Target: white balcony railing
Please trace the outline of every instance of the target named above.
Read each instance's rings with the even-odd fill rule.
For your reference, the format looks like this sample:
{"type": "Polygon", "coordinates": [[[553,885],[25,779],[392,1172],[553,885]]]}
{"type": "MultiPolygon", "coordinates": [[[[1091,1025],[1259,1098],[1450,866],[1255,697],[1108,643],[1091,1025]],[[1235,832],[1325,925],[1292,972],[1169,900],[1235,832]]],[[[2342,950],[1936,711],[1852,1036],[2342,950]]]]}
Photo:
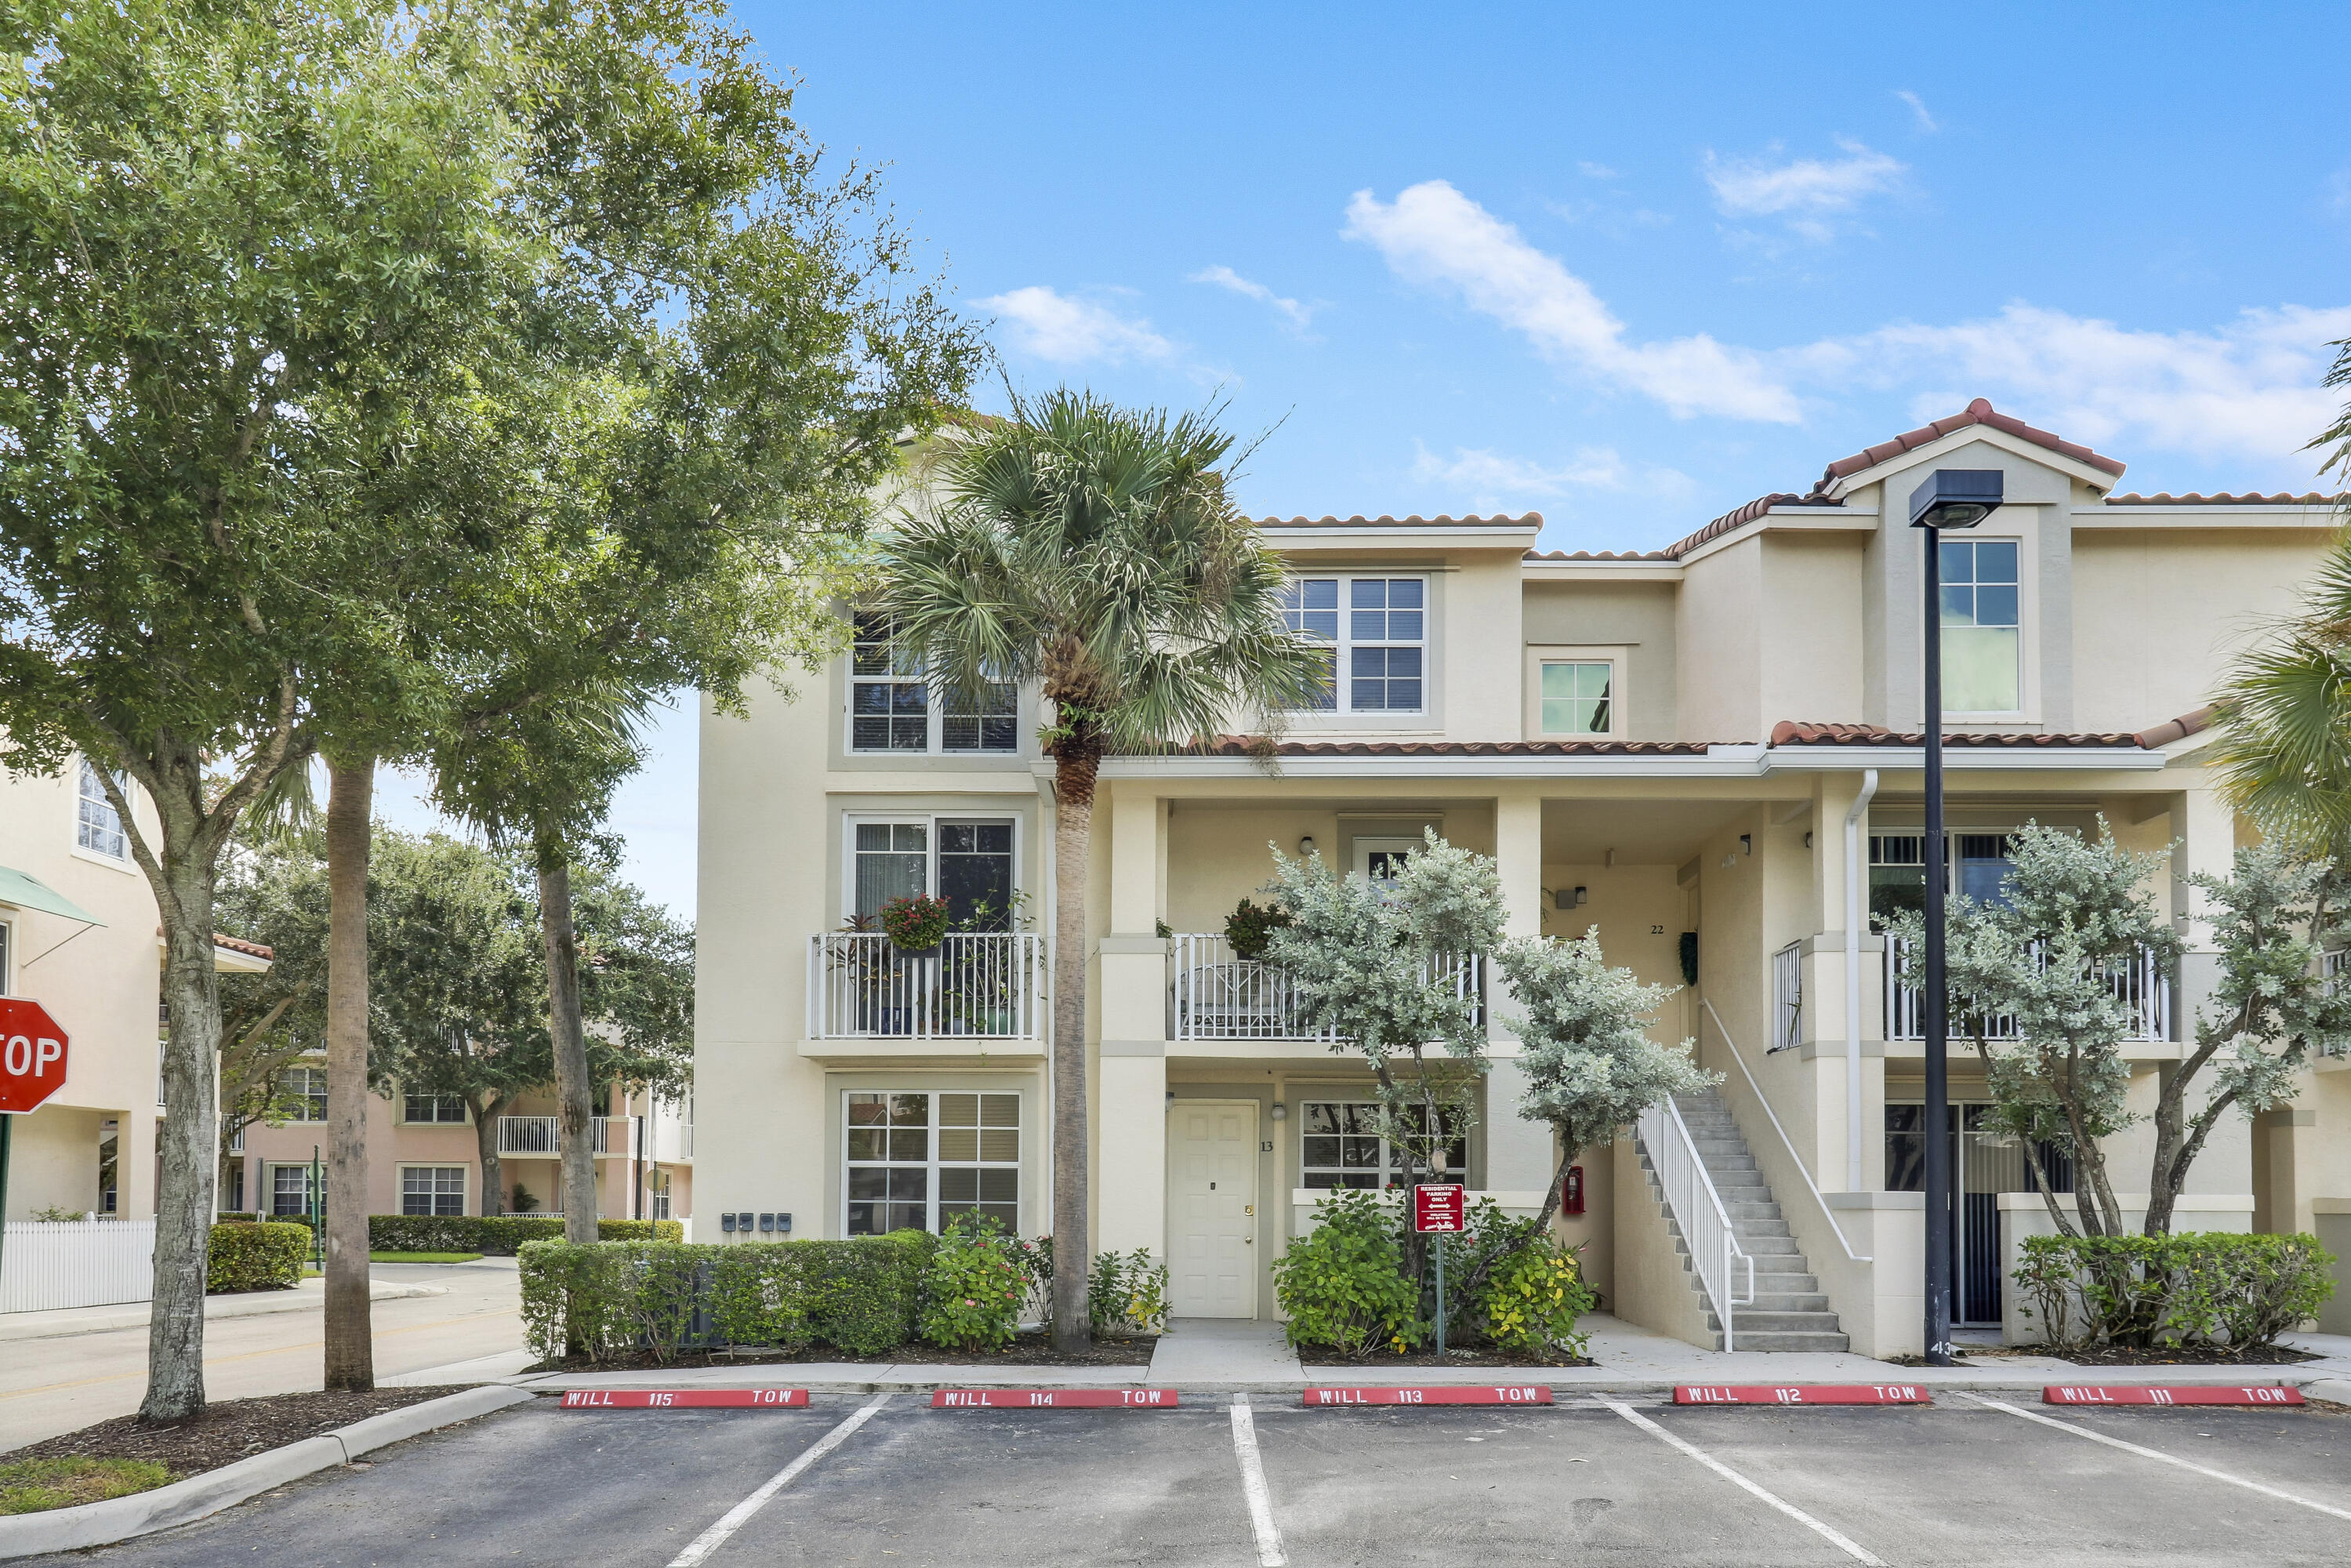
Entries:
{"type": "MultiPolygon", "coordinates": [[[[2135,1024],[2122,1038],[2125,1042],[2163,1042],[2171,1039],[2171,995],[2169,980],[2153,950],[2142,949],[2133,961],[2105,975],[2106,983],[2115,995],[2132,1008],[2135,1024]]],[[[1921,988],[1901,986],[1898,977],[1909,944],[1891,936],[1885,943],[1885,1039],[1896,1040],[1921,1040],[1924,1036],[1921,988]]],[[[1989,1019],[1987,1039],[2006,1040],[2017,1038],[2014,1019],[2002,1016],[1989,1019]]],[[[1961,1020],[1951,1019],[1955,1039],[1961,1020]]]]}
{"type": "MultiPolygon", "coordinates": [[[[561,1152],[560,1122],[559,1117],[505,1115],[498,1118],[498,1150],[500,1156],[558,1157],[561,1152]]],[[[627,1156],[633,1152],[633,1117],[594,1117],[590,1124],[592,1153],[598,1155],[627,1156]]]]}
{"type": "MultiPolygon", "coordinates": [[[[1332,1043],[1332,1031],[1308,1026],[1292,976],[1279,965],[1237,957],[1223,935],[1206,933],[1180,933],[1172,939],[1171,1038],[1178,1040],[1253,1040],[1332,1043]]],[[[1482,1024],[1484,997],[1482,956],[1457,955],[1440,961],[1441,971],[1456,987],[1456,994],[1477,998],[1482,1024]]]]}
{"type": "Polygon", "coordinates": [[[1795,1047],[1802,1042],[1802,988],[1801,943],[1791,943],[1771,956],[1772,1000],[1771,1039],[1766,1051],[1774,1052],[1795,1047]]]}
{"type": "Polygon", "coordinates": [[[883,933],[844,932],[812,936],[808,950],[809,1038],[813,1039],[908,1039],[1040,1040],[1047,988],[1046,949],[1042,935],[1032,933],[963,933],[948,935],[935,955],[918,956],[900,951],[883,933]]]}

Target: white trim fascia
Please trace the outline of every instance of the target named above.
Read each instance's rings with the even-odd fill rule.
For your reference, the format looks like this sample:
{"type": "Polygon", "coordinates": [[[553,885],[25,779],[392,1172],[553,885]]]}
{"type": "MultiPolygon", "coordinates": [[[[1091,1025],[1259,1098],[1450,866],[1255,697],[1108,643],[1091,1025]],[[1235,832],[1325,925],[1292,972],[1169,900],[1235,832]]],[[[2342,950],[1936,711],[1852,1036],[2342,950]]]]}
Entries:
{"type": "Polygon", "coordinates": [[[1327,540],[1353,547],[1370,543],[1416,549],[1463,544],[1487,548],[1535,538],[1541,533],[1539,526],[1494,528],[1425,528],[1374,527],[1315,526],[1293,528],[1260,527],[1257,531],[1269,545],[1297,547],[1310,541],[1327,540]]]}
{"type": "Polygon", "coordinates": [[[1692,549],[1678,559],[1686,566],[1771,532],[1843,531],[1874,533],[1877,528],[1878,507],[1783,505],[1771,507],[1756,518],[1692,549]],[[1784,519],[1776,525],[1771,519],[1784,519]]]}
{"type": "MultiPolygon", "coordinates": [[[[2135,747],[1979,747],[1946,746],[1942,756],[1947,771],[2157,771],[2166,767],[2164,753],[2135,747]]],[[[1761,771],[1809,772],[1857,770],[1873,768],[1887,771],[1918,770],[1925,767],[1925,747],[1878,746],[1848,747],[1811,745],[1771,747],[1761,771]]]]}
{"type": "MultiPolygon", "coordinates": [[[[1465,756],[1398,756],[1283,757],[1276,758],[1281,778],[1461,778],[1639,777],[1757,778],[1764,747],[1752,743],[1710,747],[1706,755],[1465,756]]],[[[1249,758],[1172,756],[1167,757],[1104,758],[1101,771],[1105,778],[1237,778],[1270,776],[1262,763],[1249,758]]]]}
{"type": "Polygon", "coordinates": [[[1975,423],[1949,433],[1928,443],[1831,482],[1824,493],[1839,497],[1880,481],[1897,471],[1928,464],[1973,441],[1985,441],[2018,457],[2071,476],[2104,495],[2120,483],[2121,475],[2074,459],[2065,454],[2014,435],[1988,423],[1975,423]]]}
{"type": "Polygon", "coordinates": [[[1534,559],[1522,561],[1523,576],[1534,580],[1592,580],[1678,582],[1685,575],[1679,561],[1664,559],[1577,560],[1534,559]]]}
{"type": "Polygon", "coordinates": [[[2220,527],[2248,519],[2257,519],[2265,527],[2333,528],[2338,525],[2337,509],[2333,503],[2184,505],[2103,504],[2070,507],[2070,515],[2076,519],[2089,518],[2095,521],[2074,521],[2074,527],[2120,528],[2170,528],[2220,527]]]}

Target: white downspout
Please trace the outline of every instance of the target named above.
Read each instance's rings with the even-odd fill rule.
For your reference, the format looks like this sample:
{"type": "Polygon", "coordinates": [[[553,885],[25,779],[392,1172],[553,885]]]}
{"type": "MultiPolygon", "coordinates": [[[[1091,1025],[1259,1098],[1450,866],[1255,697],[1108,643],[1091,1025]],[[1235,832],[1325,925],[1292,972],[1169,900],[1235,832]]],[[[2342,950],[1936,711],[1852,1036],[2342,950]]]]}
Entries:
{"type": "Polygon", "coordinates": [[[1844,819],[1845,891],[1844,945],[1848,1138],[1845,1191],[1860,1190],[1865,1168],[1862,1085],[1860,942],[1863,915],[1863,869],[1860,857],[1860,823],[1878,787],[1879,776],[1875,768],[1866,770],[1860,792],[1844,819]]]}

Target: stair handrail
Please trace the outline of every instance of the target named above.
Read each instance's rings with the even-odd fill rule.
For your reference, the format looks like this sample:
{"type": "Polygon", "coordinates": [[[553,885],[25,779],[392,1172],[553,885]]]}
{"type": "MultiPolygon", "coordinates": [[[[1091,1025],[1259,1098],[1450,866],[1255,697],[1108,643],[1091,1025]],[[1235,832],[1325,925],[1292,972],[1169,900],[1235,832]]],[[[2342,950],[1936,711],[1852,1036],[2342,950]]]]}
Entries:
{"type": "Polygon", "coordinates": [[[1875,1258],[1855,1253],[1806,1165],[1788,1137],[1768,1098],[1753,1077],[1729,1033],[1709,998],[1701,998],[1701,1005],[1711,1019],[1757,1102],[1761,1105],[1773,1130],[1804,1183],[1820,1214],[1838,1240],[1847,1259],[1855,1263],[1871,1263],[1875,1258]]]}
{"type": "Polygon", "coordinates": [[[1668,1097],[1641,1113],[1635,1130],[1649,1155],[1669,1215],[1679,1223],[1700,1283],[1721,1322],[1724,1352],[1734,1349],[1733,1307],[1755,1301],[1755,1261],[1740,1245],[1726,1207],[1714,1186],[1677,1104],[1668,1097]],[[1732,1291],[1733,1265],[1744,1261],[1747,1285],[1743,1297],[1732,1291]]]}

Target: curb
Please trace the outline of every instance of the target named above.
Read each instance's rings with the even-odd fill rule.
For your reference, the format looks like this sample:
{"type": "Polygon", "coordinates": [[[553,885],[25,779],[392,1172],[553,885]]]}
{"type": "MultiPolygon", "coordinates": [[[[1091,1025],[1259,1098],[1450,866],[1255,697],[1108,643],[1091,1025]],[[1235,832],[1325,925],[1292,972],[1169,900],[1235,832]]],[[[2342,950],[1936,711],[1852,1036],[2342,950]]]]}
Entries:
{"type": "Polygon", "coordinates": [[[143,1493],[37,1513],[0,1518],[0,1561],[106,1545],[195,1521],[296,1479],[344,1464],[375,1448],[528,1400],[529,1394],[507,1386],[484,1386],[392,1411],[143,1493]]]}
{"type": "MultiPolygon", "coordinates": [[[[33,1325],[0,1323],[0,1343],[17,1343],[147,1328],[151,1315],[147,1302],[117,1304],[129,1309],[69,1323],[33,1325]]],[[[207,1324],[255,1316],[323,1310],[323,1293],[298,1291],[242,1292],[206,1297],[208,1302],[240,1303],[225,1310],[207,1310],[207,1324]]],[[[371,1287],[371,1301],[410,1299],[449,1294],[449,1286],[375,1283],[371,1287]]],[[[106,1309],[83,1309],[97,1313],[106,1309]]]]}
{"type": "Polygon", "coordinates": [[[2338,1377],[2321,1377],[2300,1386],[2306,1398],[2317,1399],[2351,1406],[2351,1382],[2338,1377]]]}
{"type": "MultiPolygon", "coordinates": [[[[1319,1380],[1183,1379],[1179,1382],[1106,1384],[1102,1386],[1179,1389],[1186,1395],[1299,1395],[1310,1387],[1393,1387],[1393,1368],[1384,1381],[1374,1381],[1375,1373],[1355,1380],[1332,1369],[1317,1369],[1325,1375],[1319,1380]]],[[[944,1388],[1047,1387],[1014,1377],[968,1377],[950,1380],[878,1379],[870,1381],[775,1379],[776,1385],[805,1389],[811,1395],[852,1396],[887,1393],[932,1393],[944,1388]]],[[[1523,1372],[1526,1375],[1492,1380],[1496,1385],[1542,1382],[1562,1399],[1579,1394],[1671,1396],[1677,1387],[1691,1385],[1695,1380],[1646,1377],[1568,1380],[1541,1376],[1549,1368],[1495,1369],[1523,1372]]],[[[2045,1374],[1924,1380],[1913,1374],[1886,1381],[1939,1391],[2038,1393],[2053,1380],[2045,1374]]],[[[563,1375],[538,1374],[507,1385],[515,1394],[559,1398],[570,1388],[626,1390],[677,1388],[678,1382],[655,1375],[608,1382],[559,1381],[563,1375]]],[[[2304,1384],[2290,1376],[2273,1375],[2255,1382],[2302,1388],[2306,1396],[2351,1404],[2351,1381],[2325,1377],[2304,1384]]],[[[2169,1376],[2160,1380],[2166,1386],[2245,1386],[2243,1376],[2169,1376]]],[[[2101,1385],[2117,1387],[2147,1385],[2158,1380],[2106,1378],[2101,1385]]],[[[1823,1375],[1785,1379],[1789,1385],[1823,1384],[1833,1380],[1823,1375]]],[[[1447,1385],[1480,1387],[1489,1385],[1448,1378],[1447,1385]]],[[[754,1375],[741,1379],[744,1386],[763,1385],[754,1375]]]]}

